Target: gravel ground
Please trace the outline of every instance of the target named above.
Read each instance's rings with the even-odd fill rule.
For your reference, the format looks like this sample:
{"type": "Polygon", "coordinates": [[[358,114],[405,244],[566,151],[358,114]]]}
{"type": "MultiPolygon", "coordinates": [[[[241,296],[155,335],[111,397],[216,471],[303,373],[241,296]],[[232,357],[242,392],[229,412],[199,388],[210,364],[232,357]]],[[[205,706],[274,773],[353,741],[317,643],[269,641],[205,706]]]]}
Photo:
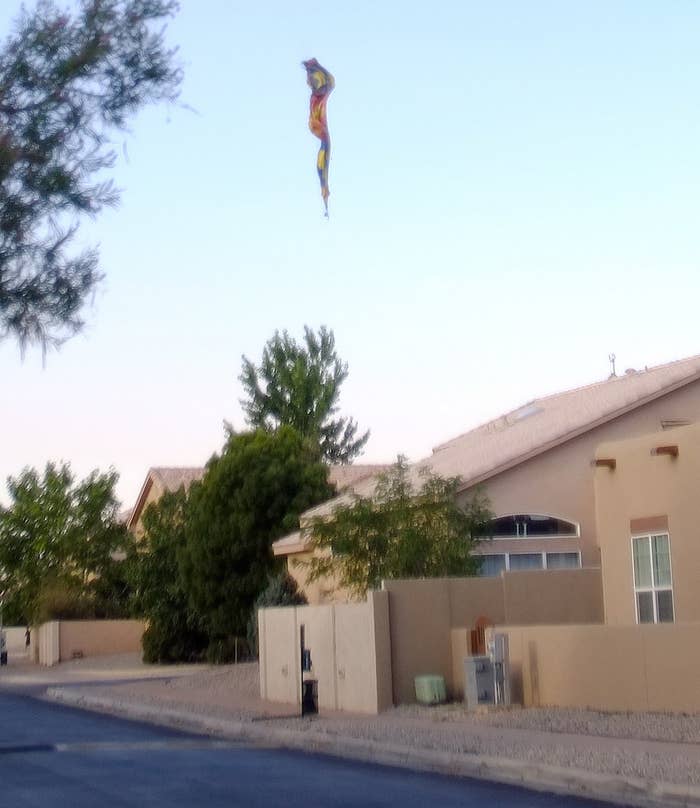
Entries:
{"type": "Polygon", "coordinates": [[[409,717],[419,717],[437,722],[465,722],[478,726],[487,726],[499,728],[588,735],[621,739],[654,740],[675,743],[700,744],[700,715],[653,713],[609,713],[590,710],[576,709],[517,708],[479,713],[468,713],[461,702],[429,708],[416,705],[408,705],[395,708],[395,713],[409,717]]]}
{"type": "Polygon", "coordinates": [[[672,783],[700,785],[700,715],[608,713],[579,710],[547,709],[516,709],[468,714],[460,703],[436,707],[402,706],[377,716],[351,716],[336,713],[307,718],[292,717],[293,710],[286,706],[262,702],[258,695],[258,667],[256,662],[236,665],[199,669],[187,676],[98,687],[80,687],[81,692],[107,696],[119,702],[163,706],[194,714],[243,721],[263,720],[277,727],[418,748],[510,758],[531,762],[672,783]]]}

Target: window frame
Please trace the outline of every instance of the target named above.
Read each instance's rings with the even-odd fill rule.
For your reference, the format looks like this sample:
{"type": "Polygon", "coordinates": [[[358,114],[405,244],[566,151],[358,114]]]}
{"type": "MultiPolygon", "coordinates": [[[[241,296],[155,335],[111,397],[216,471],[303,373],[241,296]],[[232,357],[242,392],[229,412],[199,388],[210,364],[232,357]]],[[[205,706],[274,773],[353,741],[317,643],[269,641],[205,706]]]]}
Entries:
{"type": "Polygon", "coordinates": [[[554,539],[580,539],[580,524],[576,522],[562,517],[547,513],[542,513],[528,512],[526,513],[518,513],[502,514],[494,517],[491,521],[494,522],[503,519],[513,518],[518,516],[537,517],[545,517],[569,524],[574,528],[575,533],[557,534],[550,534],[528,535],[526,532],[522,534],[518,533],[510,536],[493,536],[488,539],[491,541],[497,541],[542,540],[548,541],[554,539]]]}
{"type": "Polygon", "coordinates": [[[662,625],[676,622],[676,616],[674,590],[673,568],[670,535],[668,530],[653,532],[645,532],[631,535],[630,541],[633,593],[636,625],[662,625]],[[654,581],[654,563],[652,537],[665,537],[668,543],[668,552],[670,585],[657,586],[654,581]],[[635,576],[635,542],[645,539],[648,543],[651,585],[638,587],[635,576]],[[640,622],[639,613],[638,593],[645,593],[647,592],[652,594],[653,622],[640,622]],[[657,592],[671,592],[672,621],[660,621],[658,613],[657,592]]]}
{"type": "MultiPolygon", "coordinates": [[[[557,551],[549,550],[537,551],[495,552],[475,553],[476,557],[481,558],[487,556],[505,556],[505,565],[504,572],[524,572],[533,570],[537,571],[577,569],[582,569],[581,553],[580,549],[576,550],[571,550],[557,551]],[[542,567],[529,569],[511,570],[510,563],[510,557],[519,555],[542,555],[542,567]],[[567,553],[576,554],[577,558],[577,566],[573,567],[547,567],[547,555],[550,553],[567,553]]],[[[479,576],[482,577],[498,577],[496,576],[479,576]]]]}

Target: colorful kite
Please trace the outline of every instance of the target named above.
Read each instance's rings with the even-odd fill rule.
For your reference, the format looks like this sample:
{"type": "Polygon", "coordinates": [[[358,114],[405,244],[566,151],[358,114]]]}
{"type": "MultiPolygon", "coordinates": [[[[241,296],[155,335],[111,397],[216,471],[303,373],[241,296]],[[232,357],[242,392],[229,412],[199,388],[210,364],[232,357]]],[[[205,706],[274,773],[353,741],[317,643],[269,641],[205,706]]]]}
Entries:
{"type": "Polygon", "coordinates": [[[330,156],[330,140],[326,116],[326,105],[330,94],[334,88],[335,81],[332,75],[320,65],[315,58],[302,62],[307,72],[307,82],[311,90],[309,125],[311,132],[320,139],[321,143],[317,158],[317,167],[325,209],[325,216],[328,217],[328,198],[329,194],[328,179],[328,167],[330,156]]]}

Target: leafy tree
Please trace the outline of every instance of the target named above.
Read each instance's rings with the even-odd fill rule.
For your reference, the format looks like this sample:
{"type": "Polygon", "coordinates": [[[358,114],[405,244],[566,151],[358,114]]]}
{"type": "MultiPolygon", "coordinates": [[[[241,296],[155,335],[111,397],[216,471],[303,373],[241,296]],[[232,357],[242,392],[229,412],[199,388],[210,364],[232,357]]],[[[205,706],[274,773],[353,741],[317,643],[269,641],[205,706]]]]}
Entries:
{"type": "Polygon", "coordinates": [[[211,643],[222,637],[245,636],[248,619],[256,598],[266,585],[269,573],[276,567],[271,548],[272,541],[297,527],[300,513],[332,495],[332,490],[327,481],[327,468],[298,433],[290,427],[283,426],[273,433],[262,431],[230,435],[220,456],[215,455],[208,463],[204,478],[190,488],[181,568],[191,605],[204,619],[211,643]]]}
{"type": "Polygon", "coordinates": [[[204,630],[203,622],[191,608],[180,575],[177,556],[184,544],[187,498],[184,488],[174,493],[167,492],[157,502],[148,506],[143,515],[144,533],[140,543],[138,558],[132,568],[132,580],[134,591],[134,609],[149,622],[143,638],[144,662],[167,662],[190,661],[200,658],[207,645],[207,635],[204,630]]]}
{"type": "Polygon", "coordinates": [[[81,309],[100,279],[97,250],[71,251],[69,247],[81,216],[96,216],[103,207],[116,204],[120,195],[105,175],[116,159],[107,139],[113,131],[123,129],[139,109],[153,102],[176,99],[181,76],[174,62],[174,51],[165,48],[162,22],[177,12],[176,0],[80,0],[74,15],[59,9],[52,0],[40,0],[33,11],[22,10],[13,32],[0,49],[0,339],[13,334],[24,348],[27,343],[56,344],[82,327],[81,309]]]}
{"type": "Polygon", "coordinates": [[[348,366],[336,355],[334,333],[322,325],[317,334],[307,326],[304,330],[304,344],[298,344],[286,331],[278,332],[265,344],[260,367],[243,356],[241,379],[247,398],[240,400],[251,428],[275,429],[284,424],[291,426],[318,446],[324,459],[333,463],[347,463],[361,453],[369,437],[368,431],[356,438],[358,426],[351,418],[336,418],[340,388],[348,374],[348,366]]]}
{"type": "Polygon", "coordinates": [[[11,501],[9,507],[0,509],[0,568],[3,580],[4,600],[9,603],[12,613],[27,620],[35,619],[55,593],[61,603],[82,601],[85,610],[88,603],[97,608],[98,589],[94,580],[105,575],[107,579],[116,563],[115,554],[125,552],[132,539],[117,519],[118,504],[114,490],[118,476],[113,470],[105,474],[94,471],[82,481],[76,481],[68,465],[48,463],[42,476],[34,469],[26,469],[16,478],[8,478],[8,488],[11,501]]]}
{"type": "Polygon", "coordinates": [[[309,581],[329,576],[357,596],[362,596],[370,589],[379,587],[383,579],[414,578],[475,574],[480,566],[472,551],[492,516],[485,499],[477,494],[462,506],[456,504],[460,481],[458,477],[444,478],[424,470],[415,484],[405,458],[400,458],[387,472],[380,474],[372,497],[351,494],[351,502],[337,506],[330,518],[316,518],[307,528],[316,553],[309,563],[309,581]]]}

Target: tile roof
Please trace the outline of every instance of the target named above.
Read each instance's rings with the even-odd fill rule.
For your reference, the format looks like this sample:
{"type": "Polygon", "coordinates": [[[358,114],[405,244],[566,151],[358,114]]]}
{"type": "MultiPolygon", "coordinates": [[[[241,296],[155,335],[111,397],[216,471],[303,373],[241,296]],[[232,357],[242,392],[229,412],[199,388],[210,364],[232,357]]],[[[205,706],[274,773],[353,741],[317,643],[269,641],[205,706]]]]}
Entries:
{"type": "Polygon", "coordinates": [[[203,478],[205,467],[150,467],[137,499],[136,503],[132,509],[125,524],[128,530],[134,528],[138,523],[153,482],[157,482],[165,491],[174,492],[184,485],[187,491],[192,483],[203,478]]]}
{"type": "Polygon", "coordinates": [[[329,481],[337,487],[338,491],[342,491],[358,483],[362,480],[381,472],[390,467],[386,464],[349,464],[345,465],[331,465],[329,471],[329,481]]]}
{"type": "Polygon", "coordinates": [[[149,472],[163,487],[167,492],[175,492],[184,485],[185,489],[188,489],[192,483],[202,479],[205,472],[205,467],[152,467],[149,472]]]}
{"type": "MultiPolygon", "coordinates": [[[[417,480],[419,471],[425,468],[442,476],[460,476],[467,488],[655,399],[700,378],[700,354],[689,358],[638,371],[631,370],[603,381],[533,400],[510,412],[435,447],[432,455],[410,466],[412,474],[417,480]]],[[[329,514],[336,505],[348,501],[348,497],[342,495],[308,511],[302,517],[306,519],[329,514]]],[[[371,477],[360,482],[355,489],[356,494],[370,496],[376,481],[371,477]]]]}
{"type": "MultiPolygon", "coordinates": [[[[130,527],[137,523],[153,482],[157,482],[165,491],[174,492],[184,485],[187,491],[192,483],[202,479],[206,469],[202,467],[150,467],[135,506],[129,511],[123,512],[125,524],[130,527]]],[[[331,465],[329,469],[329,480],[337,487],[338,491],[348,490],[358,482],[367,478],[389,467],[377,464],[350,464],[348,465],[331,465]]]]}

